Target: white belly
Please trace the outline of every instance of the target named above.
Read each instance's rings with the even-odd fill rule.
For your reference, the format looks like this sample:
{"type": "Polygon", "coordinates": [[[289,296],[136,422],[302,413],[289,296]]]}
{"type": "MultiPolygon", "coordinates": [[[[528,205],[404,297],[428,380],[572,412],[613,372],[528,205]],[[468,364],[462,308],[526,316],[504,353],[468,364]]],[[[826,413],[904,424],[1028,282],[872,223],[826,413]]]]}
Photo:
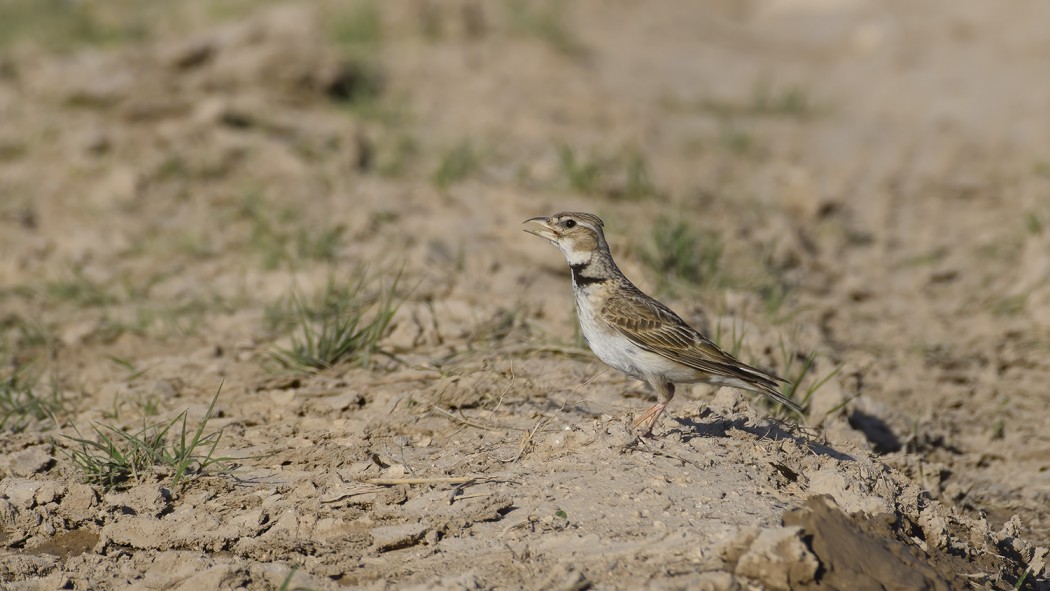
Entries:
{"type": "Polygon", "coordinates": [[[579,305],[579,297],[586,297],[577,293],[577,309],[582,332],[590,347],[597,357],[610,366],[637,379],[648,381],[653,378],[676,383],[691,383],[697,381],[698,376],[696,371],[688,367],[641,348],[613,328],[598,323],[589,307],[579,305]]]}

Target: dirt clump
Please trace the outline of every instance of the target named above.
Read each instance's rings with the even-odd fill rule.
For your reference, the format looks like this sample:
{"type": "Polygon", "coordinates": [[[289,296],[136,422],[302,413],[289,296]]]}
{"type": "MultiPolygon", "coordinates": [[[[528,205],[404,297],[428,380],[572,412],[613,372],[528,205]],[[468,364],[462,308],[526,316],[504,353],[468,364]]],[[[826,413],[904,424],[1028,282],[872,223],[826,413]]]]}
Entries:
{"type": "Polygon", "coordinates": [[[893,5],[859,1],[670,2],[661,4],[418,2],[215,4],[201,0],[151,8],[80,2],[41,16],[30,2],[0,6],[0,480],[0,581],[5,589],[480,589],[746,589],[1047,589],[1050,370],[1050,224],[1045,6],[1033,0],[1003,11],[976,1],[893,5]],[[637,438],[628,425],[653,399],[638,383],[599,364],[577,333],[568,272],[558,252],[520,232],[522,220],[559,211],[596,212],[625,274],[744,361],[788,378],[807,415],[796,418],[736,389],[682,388],[653,440],[637,438]]]}

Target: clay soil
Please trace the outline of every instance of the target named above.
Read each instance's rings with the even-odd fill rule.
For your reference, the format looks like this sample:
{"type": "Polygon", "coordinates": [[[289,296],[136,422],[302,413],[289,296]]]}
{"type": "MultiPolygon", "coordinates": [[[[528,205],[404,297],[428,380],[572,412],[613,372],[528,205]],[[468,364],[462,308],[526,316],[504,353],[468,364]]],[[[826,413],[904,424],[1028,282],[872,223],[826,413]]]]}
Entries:
{"type": "Polygon", "coordinates": [[[586,2],[11,2],[0,5],[0,587],[6,589],[1047,589],[1050,510],[1050,5],[1044,2],[807,0],[586,2]],[[598,213],[623,272],[743,359],[797,382],[807,415],[795,417],[742,391],[683,386],[650,441],[633,436],[629,421],[653,402],[641,384],[601,365],[577,334],[568,269],[556,248],[520,230],[523,219],[568,210],[598,213]],[[287,357],[297,344],[349,317],[372,323],[386,301],[397,305],[388,327],[312,369],[287,357]],[[160,454],[129,470],[118,464],[150,443],[160,454]],[[198,431],[205,442],[172,461],[198,431]]]}

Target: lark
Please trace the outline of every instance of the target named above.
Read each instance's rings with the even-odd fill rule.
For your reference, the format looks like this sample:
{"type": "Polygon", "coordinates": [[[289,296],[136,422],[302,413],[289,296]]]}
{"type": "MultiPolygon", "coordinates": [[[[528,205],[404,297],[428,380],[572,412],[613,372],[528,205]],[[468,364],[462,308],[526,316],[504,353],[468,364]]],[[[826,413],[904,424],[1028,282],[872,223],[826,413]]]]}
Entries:
{"type": "Polygon", "coordinates": [[[563,212],[552,216],[531,218],[525,231],[548,240],[560,249],[569,264],[579,321],[583,334],[591,349],[604,363],[648,385],[657,395],[658,402],[634,420],[632,430],[645,425],[643,436],[653,437],[653,428],[674,396],[676,384],[704,383],[716,386],[726,386],[760,393],[802,415],[802,408],[778,391],[783,379],[739,361],[689,325],[665,305],[644,293],[625,277],[614,261],[603,232],[603,221],[590,213],[563,212]]]}

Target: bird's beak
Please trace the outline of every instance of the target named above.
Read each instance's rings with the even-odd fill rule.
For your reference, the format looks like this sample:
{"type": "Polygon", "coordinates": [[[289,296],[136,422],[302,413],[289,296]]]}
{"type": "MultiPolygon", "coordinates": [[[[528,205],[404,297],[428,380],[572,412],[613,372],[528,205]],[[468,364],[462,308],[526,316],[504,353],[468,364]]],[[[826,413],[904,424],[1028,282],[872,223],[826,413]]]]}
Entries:
{"type": "Polygon", "coordinates": [[[546,239],[552,242],[557,242],[558,236],[553,227],[549,225],[549,218],[545,217],[536,217],[522,222],[528,225],[524,231],[546,239]]]}

